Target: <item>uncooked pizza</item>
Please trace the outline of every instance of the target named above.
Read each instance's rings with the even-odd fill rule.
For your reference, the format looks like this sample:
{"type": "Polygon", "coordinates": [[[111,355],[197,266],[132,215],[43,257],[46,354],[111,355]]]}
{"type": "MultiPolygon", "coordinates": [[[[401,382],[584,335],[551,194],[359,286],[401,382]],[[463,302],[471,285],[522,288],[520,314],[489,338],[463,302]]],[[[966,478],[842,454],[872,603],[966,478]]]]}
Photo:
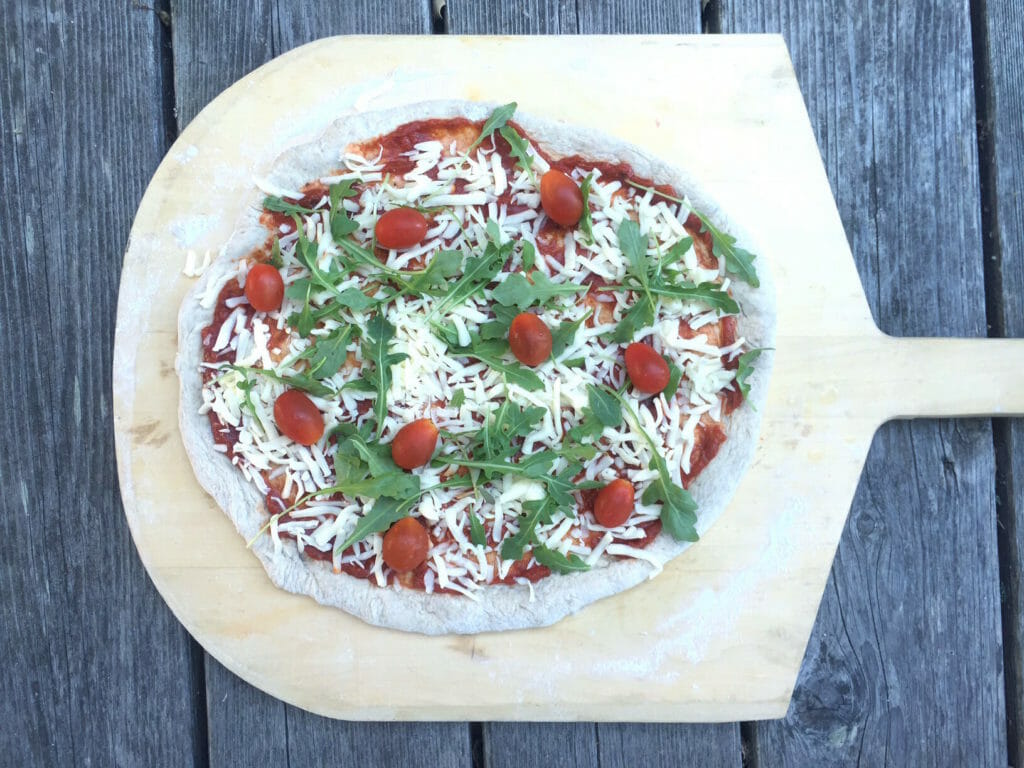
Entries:
{"type": "Polygon", "coordinates": [[[593,131],[523,115],[514,105],[438,102],[343,118],[316,141],[285,152],[256,184],[259,192],[223,251],[184,300],[179,321],[182,432],[196,475],[243,534],[276,584],[383,626],[426,633],[471,632],[541,626],[653,576],[703,532],[727,503],[754,451],[774,323],[774,299],[762,262],[690,177],[630,145],[593,131]]]}

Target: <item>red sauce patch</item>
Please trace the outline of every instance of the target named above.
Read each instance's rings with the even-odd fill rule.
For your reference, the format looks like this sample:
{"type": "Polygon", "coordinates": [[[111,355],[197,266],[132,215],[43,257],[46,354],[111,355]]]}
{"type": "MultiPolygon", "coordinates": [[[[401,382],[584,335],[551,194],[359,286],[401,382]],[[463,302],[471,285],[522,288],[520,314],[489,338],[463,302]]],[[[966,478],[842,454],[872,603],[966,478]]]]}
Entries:
{"type": "Polygon", "coordinates": [[[702,422],[697,425],[695,432],[695,443],[691,456],[689,473],[682,473],[681,478],[683,487],[688,488],[693,481],[716,455],[726,439],[726,435],[719,424],[702,422]]]}

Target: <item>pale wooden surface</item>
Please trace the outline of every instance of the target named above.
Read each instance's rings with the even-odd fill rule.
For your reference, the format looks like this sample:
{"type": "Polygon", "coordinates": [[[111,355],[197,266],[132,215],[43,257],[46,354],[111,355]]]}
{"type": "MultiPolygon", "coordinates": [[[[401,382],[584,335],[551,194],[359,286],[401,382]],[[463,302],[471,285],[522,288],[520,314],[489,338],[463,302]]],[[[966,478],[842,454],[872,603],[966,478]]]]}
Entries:
{"type": "MultiPolygon", "coordinates": [[[[302,713],[255,690],[199,653],[188,653],[189,637],[158,618],[162,604],[127,547],[107,561],[120,567],[88,596],[87,627],[125,627],[116,637],[90,630],[62,606],[77,598],[59,552],[45,542],[83,541],[63,528],[65,509],[51,480],[61,465],[68,499],[91,498],[90,519],[124,530],[116,502],[104,502],[115,480],[110,463],[63,463],[67,420],[52,418],[49,396],[35,382],[63,379],[67,359],[48,357],[50,320],[74,310],[82,378],[106,380],[113,306],[66,288],[53,310],[39,313],[61,278],[37,279],[53,243],[88,242],[75,256],[113,298],[131,212],[160,152],[163,135],[175,136],[175,91],[186,101],[197,86],[208,99],[246,69],[236,62],[257,33],[237,23],[246,14],[234,0],[212,0],[208,5],[156,2],[173,19],[174,37],[149,9],[105,2],[74,6],[58,1],[46,5],[10,2],[0,12],[0,187],[0,223],[8,268],[0,302],[0,325],[24,329],[24,335],[0,335],[5,368],[0,377],[3,432],[37,436],[27,452],[0,455],[0,480],[18,489],[0,504],[0,646],[11,649],[0,676],[0,713],[8,726],[0,737],[0,765],[108,764],[287,765],[286,740],[299,758],[310,755],[288,732],[288,720],[302,713]],[[60,216],[42,200],[69,184],[77,190],[60,216]],[[216,35],[182,35],[184,23],[202,24],[216,35]],[[82,686],[79,671],[90,666],[105,669],[82,686]],[[185,6],[201,16],[198,21],[182,18],[185,6]],[[58,168],[79,168],[79,182],[58,168]],[[132,628],[151,627],[145,638],[132,628]]],[[[938,186],[974,195],[970,163],[954,153],[938,154],[927,184],[908,184],[898,175],[869,173],[863,159],[907,135],[944,140],[974,134],[970,120],[941,131],[932,119],[946,84],[930,79],[935,63],[971,57],[971,40],[946,34],[940,44],[919,43],[935,3],[903,4],[921,13],[890,14],[885,6],[794,0],[758,4],[711,0],[705,11],[705,31],[742,28],[784,33],[845,222],[864,281],[878,283],[868,255],[877,239],[891,237],[896,222],[887,208],[871,204],[873,190],[906,203],[938,186]],[[919,65],[894,76],[877,64],[877,46],[915,56],[919,65]],[[863,111],[868,93],[895,93],[879,120],[863,111]]],[[[886,607],[885,593],[855,584],[838,599],[829,588],[797,690],[798,702],[785,722],[742,726],[745,765],[772,764],[848,764],[856,752],[863,765],[906,764],[887,744],[914,742],[919,765],[949,765],[950,739],[976,749],[974,764],[1020,765],[1020,689],[1007,680],[1007,711],[995,711],[984,732],[967,726],[918,649],[915,625],[886,607]],[[877,626],[890,636],[882,667],[860,665],[858,658],[877,656],[877,626]],[[999,758],[1002,721],[1011,725],[1010,755],[999,758]]],[[[981,133],[982,200],[991,212],[985,231],[1002,231],[1001,240],[986,245],[985,264],[1006,277],[985,287],[992,320],[1004,303],[1024,297],[1024,249],[1016,180],[1024,173],[1021,114],[1022,4],[990,1],[971,4],[973,35],[991,29],[991,45],[977,39],[973,54],[981,133]],[[983,109],[987,91],[999,123],[983,109]]],[[[1007,670],[1020,669],[1020,534],[1013,515],[1023,509],[1021,456],[1021,421],[1004,421],[995,431],[997,474],[1003,490],[999,532],[1007,670]]],[[[945,535],[946,518],[920,518],[914,499],[935,482],[927,473],[904,480],[916,494],[893,493],[880,472],[919,465],[906,440],[873,447],[864,483],[877,476],[881,499],[867,529],[915,541],[945,535]],[[912,528],[885,526],[890,516],[914,522],[912,528]]],[[[979,561],[965,583],[940,561],[877,557],[867,550],[837,563],[837,571],[880,572],[878,580],[929,577],[928,598],[912,597],[936,617],[959,600],[998,595],[1001,586],[979,561]]],[[[633,24],[634,3],[519,3],[530,23],[502,16],[506,3],[479,1],[474,32],[617,30],[633,24]]],[[[602,763],[624,764],[601,734],[615,728],[626,760],[643,754],[647,765],[714,765],[699,726],[599,725],[576,736],[595,739],[602,763]],[[665,733],[678,735],[667,752],[665,733]]],[[[383,2],[372,10],[385,20],[357,18],[332,2],[288,2],[298,34],[248,60],[252,64],[316,35],[324,17],[333,33],[352,23],[406,30],[396,3],[383,2]]],[[[521,744],[534,744],[534,728],[556,741],[566,726],[503,725],[501,745],[486,743],[480,727],[471,727],[475,752],[462,754],[459,764],[515,760],[523,766],[543,764],[521,744]]],[[[960,515],[965,503],[956,486],[983,488],[984,462],[965,463],[964,456],[982,441],[959,445],[952,456],[959,480],[941,510],[960,515]]],[[[957,695],[987,697],[1001,679],[987,657],[968,647],[959,649],[961,662],[978,670],[957,695]]],[[[897,303],[932,306],[935,295],[891,291],[867,297],[884,328],[897,303]]],[[[92,445],[108,441],[110,412],[100,388],[80,427],[92,445]]],[[[977,250],[954,233],[943,243],[980,270],[977,250]]],[[[931,263],[922,267],[925,278],[956,288],[960,276],[931,263]]],[[[1005,326],[993,322],[990,335],[1023,332],[1019,302],[1005,326]]],[[[657,24],[673,18],[673,9],[653,8],[647,30],[690,32],[657,24]]],[[[86,551],[105,552],[101,525],[85,541],[86,551]]],[[[994,490],[970,501],[978,509],[994,509],[994,490]]],[[[348,725],[312,717],[323,735],[348,725]]],[[[383,723],[358,727],[385,733],[410,726],[383,723]]],[[[850,522],[842,545],[856,540],[862,526],[850,522]]],[[[452,22],[469,12],[467,0],[457,0],[452,22]]],[[[967,3],[948,6],[966,24],[967,3]]],[[[940,444],[942,433],[930,432],[915,440],[940,444]]],[[[72,568],[81,575],[93,567],[81,558],[72,568]]],[[[700,0],[692,0],[691,19],[700,16],[700,0]]],[[[370,751],[363,765],[383,764],[370,751]]],[[[980,308],[976,289],[967,311],[980,308]]],[[[417,723],[425,731],[452,727],[417,723]]]]}
{"type": "MultiPolygon", "coordinates": [[[[251,682],[309,710],[355,719],[520,719],[725,720],[783,714],[872,430],[907,399],[896,389],[880,397],[871,363],[891,344],[872,326],[782,41],[763,38],[501,39],[339,38],[303,48],[246,77],[190,124],[158,171],[137,217],[124,267],[116,349],[115,418],[126,512],[143,560],[173,610],[208,651],[251,682]],[[310,136],[347,106],[378,107],[414,99],[426,77],[437,96],[474,97],[487,88],[499,101],[521,92],[523,110],[586,122],[599,121],[587,89],[616,87],[636,101],[604,127],[692,170],[749,231],[778,282],[779,338],[761,448],[731,507],[701,543],[640,589],[602,602],[551,628],[470,638],[426,638],[381,630],[272,588],[256,561],[193,479],[175,432],[176,379],[170,372],[177,304],[188,283],[169,254],[217,248],[228,234],[251,182],[286,144],[310,136]],[[581,63],[594,45],[614,46],[619,57],[643,55],[662,67],[686,71],[700,64],[719,74],[694,87],[697,98],[716,98],[721,108],[700,121],[686,120],[650,81],[608,66],[596,81],[593,61],[568,68],[541,88],[537,69],[556,51],[581,63]],[[746,184],[750,163],[786,193],[781,198],[809,213],[798,231],[746,184]],[[293,638],[297,622],[310,638],[346,637],[344,646],[316,644],[295,664],[276,650],[293,638]],[[286,96],[306,103],[311,115],[304,124],[266,109],[286,96]],[[408,681],[408,660],[425,652],[436,662],[408,681]],[[635,637],[650,637],[649,659],[637,664],[635,637]],[[552,668],[551,648],[576,649],[552,668]],[[659,108],[659,121],[644,120],[643,103],[659,108]],[[295,75],[317,70],[325,78],[304,84],[295,75]],[[768,143],[773,155],[756,158],[752,148],[768,143]],[[323,88],[344,72],[349,85],[323,88]],[[714,135],[720,151],[698,151],[714,135]],[[823,371],[821,380],[808,381],[806,370],[823,371]],[[200,544],[190,532],[201,527],[207,534],[200,544]],[[479,691],[467,706],[462,690],[479,691]],[[433,70],[422,62],[434,60],[447,66],[433,70]],[[568,104],[565,91],[582,95],[568,104]]],[[[943,385],[946,399],[971,407],[956,386],[943,385]]],[[[988,389],[969,393],[983,401],[988,389]]]]}

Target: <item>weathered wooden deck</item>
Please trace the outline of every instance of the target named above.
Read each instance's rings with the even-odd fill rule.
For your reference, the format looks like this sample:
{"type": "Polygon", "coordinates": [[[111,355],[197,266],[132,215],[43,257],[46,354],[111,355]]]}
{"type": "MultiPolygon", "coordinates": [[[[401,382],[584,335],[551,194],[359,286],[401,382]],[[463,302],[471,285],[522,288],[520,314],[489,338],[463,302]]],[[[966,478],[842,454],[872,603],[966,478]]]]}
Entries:
{"type": "Polygon", "coordinates": [[[902,335],[1024,336],[1024,75],[1024,5],[1018,0],[848,3],[836,0],[597,0],[451,0],[438,18],[427,0],[252,0],[155,0],[155,9],[129,0],[7,0],[0,5],[0,222],[4,268],[0,307],[0,433],[7,439],[0,456],[0,765],[206,765],[615,766],[1024,765],[1021,560],[1024,555],[1024,421],[972,420],[891,423],[875,439],[826,591],[789,714],[782,721],[704,726],[586,724],[414,724],[333,722],[287,706],[240,681],[203,653],[171,615],[138,562],[119,503],[111,421],[111,354],[119,268],[132,217],[149,177],[181,128],[219,91],[269,58],[317,37],[348,33],[460,34],[781,32],[788,42],[829,176],[875,318],[883,331],[902,335]]]}

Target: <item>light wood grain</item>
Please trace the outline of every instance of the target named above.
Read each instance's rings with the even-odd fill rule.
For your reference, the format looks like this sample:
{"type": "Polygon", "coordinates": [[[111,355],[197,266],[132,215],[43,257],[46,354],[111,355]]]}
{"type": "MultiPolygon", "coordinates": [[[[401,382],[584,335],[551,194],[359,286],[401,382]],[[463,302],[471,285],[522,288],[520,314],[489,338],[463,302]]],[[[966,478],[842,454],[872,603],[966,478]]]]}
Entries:
{"type": "Polygon", "coordinates": [[[6,442],[0,453],[0,632],[0,765],[173,765],[191,759],[193,722],[188,637],[146,578],[120,513],[111,430],[111,350],[119,268],[133,210],[164,149],[157,59],[158,21],[150,11],[129,11],[124,3],[45,4],[19,1],[0,3],[0,231],[3,235],[4,276],[0,306],[0,431],[6,442]]]}
{"type": "MultiPolygon", "coordinates": [[[[1001,685],[992,436],[987,421],[890,423],[874,439],[786,720],[756,726],[758,765],[1006,765],[1001,685]]],[[[725,31],[782,31],[789,42],[819,143],[873,313],[884,331],[901,334],[985,336],[978,177],[976,167],[970,33],[967,3],[870,3],[856,8],[841,3],[751,1],[722,4],[725,31]]],[[[919,414],[946,415],[966,412],[945,398],[983,385],[990,367],[1000,370],[999,360],[981,359],[999,346],[977,341],[915,341],[877,361],[861,361],[877,372],[880,396],[895,403],[894,390],[906,390],[905,407],[919,414]]],[[[1019,362],[1005,370],[1011,399],[1021,392],[1013,380],[1019,362]]]]}
{"type": "Polygon", "coordinates": [[[854,381],[853,391],[862,391],[863,367],[840,376],[845,345],[881,338],[871,321],[785,49],[779,38],[617,38],[599,41],[583,38],[389,39],[353,38],[322,41],[285,55],[232,88],[193,121],[161,167],[139,212],[124,271],[117,343],[115,400],[120,469],[132,532],[154,580],[177,615],[228,668],[286,700],[318,712],[357,719],[506,719],[727,720],[783,713],[870,438],[879,421],[878,409],[848,397],[838,382],[854,381]],[[417,99],[428,77],[433,96],[519,98],[525,111],[600,125],[692,170],[748,230],[777,279],[780,306],[777,360],[758,455],[729,508],[701,542],[657,579],[543,630],[468,637],[427,638],[371,628],[349,617],[273,589],[224,516],[196,486],[175,433],[176,380],[167,366],[175,347],[174,316],[187,283],[170,255],[187,247],[173,238],[174,224],[221,212],[187,248],[216,248],[226,238],[252,174],[261,172],[284,144],[299,141],[357,102],[368,109],[417,99]],[[690,84],[694,97],[717,105],[698,121],[660,90],[659,80],[609,65],[599,73],[582,52],[597,44],[615,47],[621,57],[645,56],[657,71],[703,69],[716,75],[690,84]],[[346,637],[345,645],[313,644],[301,664],[290,664],[277,653],[298,621],[312,638],[346,637]],[[302,125],[287,116],[266,119],[265,105],[284,92],[308,105],[302,125]],[[623,110],[597,115],[597,88],[625,94],[623,110]],[[409,685],[397,660],[426,656],[434,661],[409,685]],[[768,201],[746,182],[753,166],[766,184],[787,189],[768,201]],[[806,376],[808,362],[825,363],[837,387],[823,387],[806,376]],[[290,74],[313,68],[346,75],[306,84],[290,74]],[[550,77],[548,59],[578,49],[557,77],[550,77]],[[797,223],[773,209],[771,202],[807,212],[797,223]],[[143,427],[167,440],[133,439],[130,429],[143,427]],[[638,661],[633,640],[640,632],[650,639],[638,661]],[[551,648],[575,649],[551,668],[551,648]],[[172,515],[164,501],[172,487],[177,503],[172,515]],[[470,708],[460,692],[468,688],[478,692],[470,708]],[[381,686],[381,675],[395,675],[400,684],[381,686]],[[200,542],[189,533],[197,525],[206,533],[200,542]],[[218,190],[208,189],[211,176],[223,182],[218,190]]]}

